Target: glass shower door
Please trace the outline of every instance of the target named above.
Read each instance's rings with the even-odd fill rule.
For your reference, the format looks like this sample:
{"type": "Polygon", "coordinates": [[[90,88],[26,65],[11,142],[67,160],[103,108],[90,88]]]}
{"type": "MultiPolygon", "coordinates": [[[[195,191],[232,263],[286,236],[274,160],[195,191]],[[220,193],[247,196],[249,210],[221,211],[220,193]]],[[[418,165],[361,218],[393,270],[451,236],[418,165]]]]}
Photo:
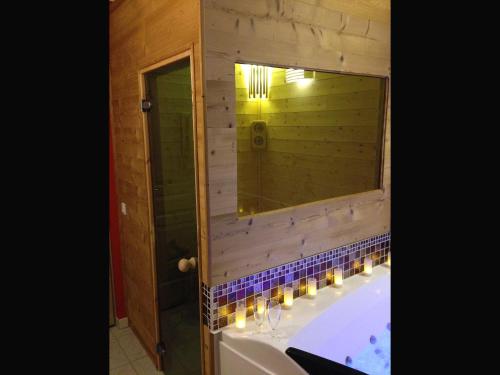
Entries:
{"type": "Polygon", "coordinates": [[[190,62],[188,58],[160,68],[146,74],[145,78],[147,99],[150,103],[148,118],[155,233],[157,284],[161,343],[163,347],[162,362],[164,374],[201,374],[201,356],[198,270],[195,169],[190,62]]]}

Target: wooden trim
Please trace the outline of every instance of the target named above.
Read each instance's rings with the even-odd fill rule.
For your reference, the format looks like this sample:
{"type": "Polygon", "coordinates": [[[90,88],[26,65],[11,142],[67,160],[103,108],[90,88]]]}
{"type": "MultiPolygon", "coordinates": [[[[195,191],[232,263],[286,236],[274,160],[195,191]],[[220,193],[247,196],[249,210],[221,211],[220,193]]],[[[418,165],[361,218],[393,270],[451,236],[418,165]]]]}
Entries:
{"type": "MultiPolygon", "coordinates": [[[[334,205],[339,202],[346,201],[354,198],[362,198],[363,194],[368,197],[373,195],[378,197],[378,195],[383,196],[384,192],[383,187],[378,189],[370,190],[358,193],[329,198],[323,200],[319,200],[311,202],[307,202],[302,204],[276,209],[243,216],[238,216],[236,221],[248,221],[249,219],[268,216],[272,215],[285,213],[294,211],[301,208],[308,208],[316,206],[327,205],[334,205]]],[[[232,215],[237,214],[237,212],[232,215]]]]}
{"type": "MultiPolygon", "coordinates": [[[[194,55],[194,43],[191,47],[189,56],[190,60],[191,89],[192,99],[193,142],[195,177],[195,187],[197,231],[198,278],[199,318],[200,346],[201,365],[202,375],[209,375],[213,373],[211,369],[213,366],[213,360],[211,357],[208,364],[205,360],[204,348],[207,344],[211,348],[210,342],[210,338],[205,335],[206,328],[203,324],[203,312],[202,303],[203,299],[202,284],[204,276],[208,273],[207,263],[205,260],[208,254],[203,251],[201,231],[202,229],[202,212],[200,200],[200,191],[199,176],[200,172],[199,163],[198,132],[198,121],[196,99],[197,95],[196,82],[196,71],[194,55]]],[[[206,155],[206,147],[204,147],[204,160],[207,160],[206,155]]],[[[206,167],[202,172],[206,174],[206,167]]]]}
{"type": "MultiPolygon", "coordinates": [[[[155,330],[155,340],[158,344],[160,338],[159,317],[158,292],[157,287],[156,256],[154,222],[153,203],[151,173],[151,163],[149,141],[149,132],[147,119],[147,115],[143,112],[141,112],[141,120],[144,142],[144,158],[146,165],[145,172],[147,193],[148,217],[148,227],[150,246],[152,253],[151,259],[152,265],[152,283],[154,295],[155,312],[154,316],[155,330]]],[[[145,84],[145,73],[154,69],[152,68],[147,68],[139,71],[138,78],[139,78],[140,100],[142,100],[145,96],[146,91],[145,84]]],[[[157,368],[161,368],[161,357],[156,353],[152,353],[148,350],[149,353],[154,355],[154,361],[157,368]]],[[[137,103],[138,107],[141,103],[137,103]]]]}
{"type": "MultiPolygon", "coordinates": [[[[201,87],[201,92],[197,93],[203,98],[201,111],[203,124],[201,124],[203,128],[203,152],[204,166],[203,170],[198,172],[204,174],[205,185],[199,188],[204,190],[205,202],[205,210],[200,210],[200,216],[201,221],[205,223],[206,235],[200,244],[203,257],[199,263],[202,267],[201,278],[201,282],[209,285],[211,278],[210,255],[211,240],[210,237],[210,193],[208,187],[209,178],[207,128],[206,124],[207,112],[205,96],[206,91],[205,69],[204,14],[203,5],[203,1],[200,1],[198,10],[199,24],[199,55],[200,75],[197,79],[201,87]],[[202,219],[201,215],[205,215],[202,219]]],[[[202,287],[200,282],[200,324],[202,335],[202,348],[201,352],[203,365],[202,370],[202,375],[211,375],[216,374],[214,356],[214,335],[211,334],[209,328],[203,324],[202,287]]],[[[196,147],[199,153],[199,148],[196,147]]]]}
{"type": "Polygon", "coordinates": [[[380,181],[379,185],[381,189],[385,191],[384,179],[385,161],[386,138],[387,136],[386,132],[387,130],[387,115],[390,91],[390,79],[388,76],[384,81],[384,90],[385,88],[384,97],[384,102],[382,107],[383,113],[382,131],[381,129],[382,137],[382,142],[380,152],[380,166],[379,164],[380,172],[380,181]]]}
{"type": "Polygon", "coordinates": [[[144,95],[145,91],[143,76],[147,73],[162,67],[183,59],[189,57],[191,62],[192,60],[193,51],[193,47],[194,46],[190,45],[189,49],[182,52],[176,54],[170,57],[163,59],[158,62],[143,68],[143,69],[139,70],[139,73],[141,81],[141,94],[144,95]]]}
{"type": "Polygon", "coordinates": [[[201,91],[199,95],[203,100],[203,104],[201,110],[204,132],[203,136],[204,140],[203,154],[204,162],[204,170],[199,173],[204,173],[205,186],[200,187],[204,189],[205,203],[205,212],[203,212],[206,229],[206,237],[203,241],[204,248],[204,258],[202,263],[203,267],[202,282],[208,285],[211,279],[210,258],[210,248],[211,244],[210,237],[210,204],[208,184],[209,179],[207,129],[206,123],[207,113],[205,97],[206,89],[206,81],[204,77],[205,68],[204,37],[204,21],[202,0],[199,3],[199,30],[200,74],[197,81],[201,83],[201,91]]]}
{"type": "Polygon", "coordinates": [[[205,257],[203,253],[201,242],[201,217],[199,183],[199,157],[197,144],[198,138],[197,123],[196,88],[196,83],[194,53],[194,43],[191,50],[190,59],[191,90],[192,98],[192,105],[193,137],[194,166],[195,170],[196,210],[197,234],[198,276],[198,290],[199,312],[200,351],[200,359],[202,375],[211,374],[205,370],[206,364],[204,360],[204,351],[205,341],[203,321],[203,312],[202,305],[203,301],[202,282],[202,278],[206,271],[203,266],[205,257]]]}

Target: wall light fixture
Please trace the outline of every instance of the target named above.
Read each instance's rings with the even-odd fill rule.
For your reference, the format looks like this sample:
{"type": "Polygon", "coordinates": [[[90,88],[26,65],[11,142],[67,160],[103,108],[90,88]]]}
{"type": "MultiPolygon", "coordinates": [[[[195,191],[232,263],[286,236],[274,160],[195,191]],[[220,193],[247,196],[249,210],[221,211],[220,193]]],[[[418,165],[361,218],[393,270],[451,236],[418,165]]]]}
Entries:
{"type": "Polygon", "coordinates": [[[291,83],[296,82],[302,85],[311,83],[312,81],[315,77],[315,72],[313,71],[308,71],[301,69],[286,69],[285,76],[286,83],[291,83]]]}
{"type": "Polygon", "coordinates": [[[252,99],[258,98],[262,99],[269,98],[269,92],[271,72],[271,68],[266,66],[256,65],[250,65],[249,70],[249,84],[248,82],[249,98],[252,99]]]}

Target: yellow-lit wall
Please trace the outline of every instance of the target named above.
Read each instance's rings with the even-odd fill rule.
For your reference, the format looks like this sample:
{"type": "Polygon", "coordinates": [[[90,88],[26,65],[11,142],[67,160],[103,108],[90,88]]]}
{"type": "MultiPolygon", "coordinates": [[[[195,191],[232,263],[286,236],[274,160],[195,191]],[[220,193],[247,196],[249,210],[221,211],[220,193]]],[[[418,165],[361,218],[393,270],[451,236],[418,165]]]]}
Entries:
{"type": "Polygon", "coordinates": [[[238,207],[240,215],[272,210],[335,197],[377,189],[379,185],[381,144],[384,107],[384,81],[380,78],[317,72],[314,79],[299,83],[285,83],[285,69],[273,67],[269,97],[262,99],[248,99],[248,81],[241,64],[235,64],[236,96],[237,100],[236,111],[238,142],[237,146],[238,170],[238,207]],[[265,121],[267,129],[267,146],[265,150],[252,149],[250,125],[256,119],[265,121]]]}

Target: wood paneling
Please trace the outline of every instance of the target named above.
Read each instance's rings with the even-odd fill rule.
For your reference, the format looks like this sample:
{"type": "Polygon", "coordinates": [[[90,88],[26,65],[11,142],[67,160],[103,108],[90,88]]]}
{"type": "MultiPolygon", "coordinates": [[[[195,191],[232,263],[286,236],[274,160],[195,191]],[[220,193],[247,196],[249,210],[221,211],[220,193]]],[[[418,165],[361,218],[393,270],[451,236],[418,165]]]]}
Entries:
{"type": "MultiPolygon", "coordinates": [[[[193,85],[196,129],[196,161],[198,166],[197,183],[200,227],[199,240],[200,274],[203,280],[208,281],[208,250],[207,183],[205,161],[204,90],[202,72],[201,19],[200,1],[194,0],[120,0],[119,4],[110,8],[110,60],[112,123],[112,129],[116,159],[118,201],[127,203],[127,215],[120,218],[120,233],[124,263],[124,278],[129,322],[158,366],[159,359],[154,350],[159,338],[155,270],[155,253],[151,240],[152,231],[147,163],[149,159],[146,146],[140,109],[140,87],[139,72],[143,69],[185,51],[193,51],[193,85]]],[[[191,101],[183,98],[184,88],[174,86],[176,82],[171,82],[173,90],[168,90],[169,95],[162,98],[165,102],[189,108],[191,101]]],[[[182,144],[171,144],[173,156],[182,150],[182,144]]],[[[162,113],[165,123],[176,114],[162,113]]],[[[206,375],[212,372],[209,365],[205,370],[206,375]]],[[[207,342],[207,350],[212,350],[207,342]]]]}
{"type": "MultiPolygon", "coordinates": [[[[234,66],[235,62],[295,67],[390,77],[390,9],[388,1],[306,0],[257,0],[253,1],[205,0],[202,7],[206,95],[206,124],[208,133],[214,131],[214,136],[207,139],[210,206],[210,284],[214,285],[306,256],[390,230],[390,115],[386,120],[383,178],[383,189],[310,203],[242,218],[237,215],[237,189],[239,181],[236,153],[237,140],[247,137],[246,128],[256,118],[257,104],[239,101],[245,94],[235,75],[234,66]]],[[[340,135],[340,128],[330,127],[322,133],[324,138],[334,137],[343,154],[361,155],[354,164],[352,176],[346,177],[345,184],[357,179],[357,171],[372,167],[377,150],[370,142],[376,134],[365,129],[374,125],[372,116],[378,109],[377,86],[341,77],[333,88],[330,82],[320,82],[318,93],[325,96],[319,107],[297,92],[295,99],[287,99],[285,90],[276,89],[276,101],[262,106],[262,116],[272,128],[271,133],[275,138],[269,163],[282,165],[282,178],[294,176],[289,164],[297,157],[280,142],[282,124],[298,126],[315,111],[313,118],[316,126],[343,126],[344,138],[340,135]],[[348,100],[352,88],[359,89],[359,101],[348,100]],[[290,105],[310,113],[285,111],[290,105]],[[359,120],[352,124],[345,122],[355,114],[359,120]],[[348,139],[357,139],[355,145],[348,139]]],[[[314,144],[315,139],[298,140],[308,149],[302,161],[314,173],[320,173],[318,157],[336,157],[314,144]]],[[[282,197],[276,192],[264,202],[265,207],[277,208],[282,197]]],[[[251,154],[243,146],[237,148],[249,169],[253,164],[251,154]]],[[[313,191],[319,198],[327,191],[318,185],[313,191]]],[[[299,127],[290,132],[290,137],[302,137],[299,127]]],[[[247,199],[252,201],[252,190],[248,184],[247,199]]],[[[277,177],[268,172],[266,179],[277,177]]],[[[348,164],[340,164],[339,168],[349,168],[348,164]]],[[[339,188],[338,194],[346,194],[339,188]]]]}

